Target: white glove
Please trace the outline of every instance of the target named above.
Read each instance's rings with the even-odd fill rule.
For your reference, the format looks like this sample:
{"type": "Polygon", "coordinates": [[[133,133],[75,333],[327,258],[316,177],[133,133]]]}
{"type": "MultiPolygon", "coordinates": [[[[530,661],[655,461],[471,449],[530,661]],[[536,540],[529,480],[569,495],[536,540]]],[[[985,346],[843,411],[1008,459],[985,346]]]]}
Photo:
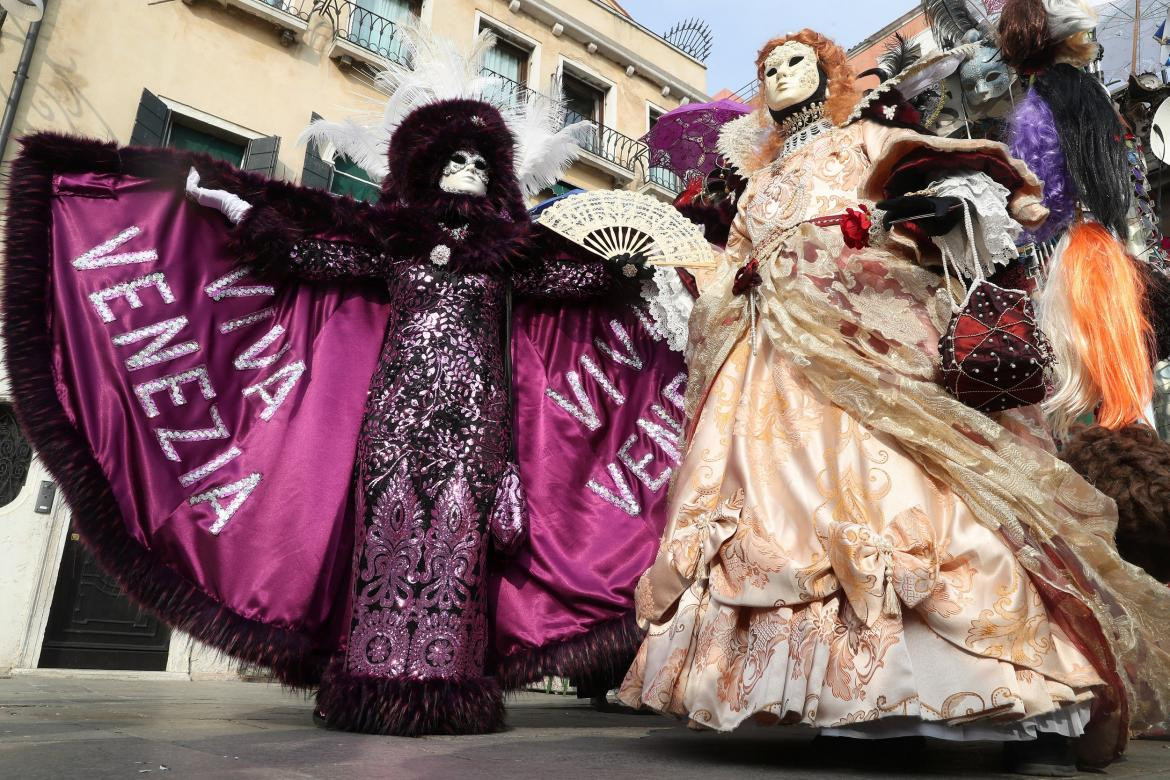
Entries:
{"type": "Polygon", "coordinates": [[[217,209],[226,216],[228,220],[234,224],[238,224],[251,208],[251,204],[227,190],[199,188],[200,177],[196,169],[191,167],[186,184],[186,196],[201,205],[217,209]]]}

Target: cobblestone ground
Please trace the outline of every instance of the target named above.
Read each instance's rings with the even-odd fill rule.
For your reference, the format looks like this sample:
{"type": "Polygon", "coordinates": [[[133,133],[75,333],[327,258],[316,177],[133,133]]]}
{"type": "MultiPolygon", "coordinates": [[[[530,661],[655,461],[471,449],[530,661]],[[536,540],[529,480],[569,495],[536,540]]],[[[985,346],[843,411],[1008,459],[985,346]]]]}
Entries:
{"type": "MultiPolygon", "coordinates": [[[[123,680],[19,676],[0,680],[0,779],[27,780],[70,778],[260,778],[344,780],[430,778],[554,778],[560,780],[579,778],[704,778],[859,778],[863,777],[982,778],[1013,777],[999,773],[999,750],[994,744],[930,742],[919,755],[879,755],[864,744],[845,753],[816,748],[807,734],[758,727],[728,735],[692,732],[673,721],[654,715],[598,712],[573,697],[534,693],[522,693],[509,703],[509,730],[496,735],[407,739],[348,734],[319,730],[310,723],[311,703],[274,685],[256,683],[123,680]]],[[[1113,778],[1170,778],[1170,741],[1134,740],[1125,759],[1097,776],[1113,778]]]]}

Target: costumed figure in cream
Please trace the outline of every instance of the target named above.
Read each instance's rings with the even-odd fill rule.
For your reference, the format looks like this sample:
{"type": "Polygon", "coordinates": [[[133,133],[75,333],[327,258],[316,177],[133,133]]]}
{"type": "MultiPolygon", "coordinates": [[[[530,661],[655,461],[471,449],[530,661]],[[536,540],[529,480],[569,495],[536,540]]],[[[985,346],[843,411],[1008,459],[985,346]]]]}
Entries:
{"type": "Polygon", "coordinates": [[[807,30],[766,43],[757,60],[763,106],[726,126],[719,145],[747,181],[720,269],[699,280],[700,294],[690,318],[685,455],[671,489],[668,525],[656,560],[637,586],[637,609],[650,631],[621,689],[622,701],[688,719],[695,726],[728,731],[747,721],[817,727],[823,734],[856,737],[924,736],[1005,741],[1015,768],[1071,768],[1071,738],[1078,738],[1082,760],[1108,761],[1124,748],[1129,727],[1157,720],[1169,700],[1170,658],[1157,642],[1170,628],[1170,600],[1158,584],[1121,560],[1112,544],[1115,506],[1055,457],[1042,414],[1034,405],[985,414],[955,399],[938,382],[940,344],[963,297],[963,280],[986,278],[1016,260],[1015,235],[1044,221],[1040,181],[999,143],[940,138],[919,132],[917,113],[891,83],[859,102],[843,50],[819,34],[807,30]]]}

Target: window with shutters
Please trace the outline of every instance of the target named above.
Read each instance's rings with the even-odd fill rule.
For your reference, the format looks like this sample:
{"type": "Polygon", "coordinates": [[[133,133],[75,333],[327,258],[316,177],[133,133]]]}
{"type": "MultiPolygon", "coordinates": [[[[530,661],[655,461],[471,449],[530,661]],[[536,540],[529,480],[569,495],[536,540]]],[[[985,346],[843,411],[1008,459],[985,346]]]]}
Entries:
{"type": "Polygon", "coordinates": [[[247,145],[246,139],[227,138],[201,130],[173,120],[167,145],[174,148],[204,153],[235,166],[241,165],[247,145]]]}
{"type": "Polygon", "coordinates": [[[523,99],[527,97],[528,89],[537,86],[530,83],[536,46],[535,42],[523,38],[520,34],[483,18],[478,18],[478,32],[491,31],[496,37],[496,44],[484,55],[484,72],[499,79],[497,89],[504,93],[499,97],[505,100],[515,98],[523,99]]]}
{"type": "Polygon", "coordinates": [[[587,121],[593,123],[592,131],[582,136],[581,147],[595,154],[602,154],[602,137],[601,128],[605,127],[605,91],[587,81],[566,69],[562,75],[562,86],[566,109],[565,124],[569,125],[582,121],[587,121]]]}
{"type": "Polygon", "coordinates": [[[280,136],[259,136],[254,132],[196,109],[157,96],[145,88],[141,95],[130,140],[131,145],[160,147],[165,146],[207,154],[248,171],[271,177],[275,175],[280,145],[280,136]]]}

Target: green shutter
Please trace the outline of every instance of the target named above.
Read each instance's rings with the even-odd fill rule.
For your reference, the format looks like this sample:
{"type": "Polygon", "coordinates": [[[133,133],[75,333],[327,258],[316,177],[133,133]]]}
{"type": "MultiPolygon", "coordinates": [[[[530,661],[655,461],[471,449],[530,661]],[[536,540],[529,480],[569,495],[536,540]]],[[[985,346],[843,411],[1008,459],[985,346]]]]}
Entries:
{"type": "Polygon", "coordinates": [[[260,173],[270,178],[275,174],[280,144],[280,137],[275,135],[250,140],[246,148],[242,166],[242,170],[260,173]]]}
{"type": "MultiPolygon", "coordinates": [[[[306,148],[301,180],[303,186],[330,191],[333,177],[333,166],[321,158],[316,142],[311,140],[307,143],[306,148]]],[[[323,119],[315,111],[311,116],[312,121],[323,119]]]]}
{"type": "Polygon", "coordinates": [[[160,147],[166,145],[171,112],[164,102],[148,90],[144,88],[142,92],[130,140],[130,145],[160,147]]]}

